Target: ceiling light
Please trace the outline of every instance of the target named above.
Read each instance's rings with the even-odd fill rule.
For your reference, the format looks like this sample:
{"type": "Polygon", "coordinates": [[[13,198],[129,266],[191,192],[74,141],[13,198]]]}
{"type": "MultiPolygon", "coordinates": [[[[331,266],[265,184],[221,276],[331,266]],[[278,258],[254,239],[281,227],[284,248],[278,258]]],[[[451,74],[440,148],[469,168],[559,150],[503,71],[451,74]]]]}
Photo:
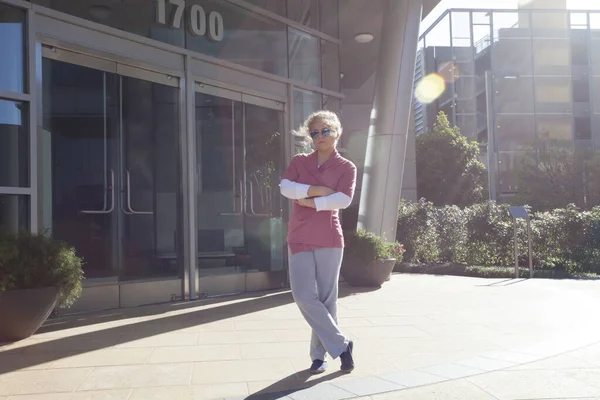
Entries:
{"type": "Polygon", "coordinates": [[[360,34],[356,34],[354,38],[355,41],[362,44],[371,42],[374,38],[374,37],[372,34],[368,33],[358,33],[360,34]]]}

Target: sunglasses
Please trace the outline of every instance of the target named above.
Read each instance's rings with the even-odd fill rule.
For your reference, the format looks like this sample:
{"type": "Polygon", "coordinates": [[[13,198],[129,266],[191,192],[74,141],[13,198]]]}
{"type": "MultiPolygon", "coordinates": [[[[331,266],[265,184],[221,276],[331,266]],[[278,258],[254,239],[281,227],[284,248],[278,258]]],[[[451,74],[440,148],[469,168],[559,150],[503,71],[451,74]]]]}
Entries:
{"type": "Polygon", "coordinates": [[[331,135],[331,130],[328,128],[324,128],[320,131],[317,129],[315,129],[310,132],[310,135],[314,141],[319,135],[320,133],[321,137],[327,137],[331,135]]]}

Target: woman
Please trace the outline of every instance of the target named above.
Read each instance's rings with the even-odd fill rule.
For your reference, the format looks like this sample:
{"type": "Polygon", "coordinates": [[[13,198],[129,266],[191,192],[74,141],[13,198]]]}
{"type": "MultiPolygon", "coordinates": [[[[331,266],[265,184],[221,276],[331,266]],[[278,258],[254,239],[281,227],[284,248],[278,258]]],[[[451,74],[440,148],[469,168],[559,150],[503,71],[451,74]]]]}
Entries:
{"type": "Polygon", "coordinates": [[[281,182],[281,194],[294,201],[293,215],[289,225],[288,235],[290,280],[293,297],[304,317],[312,329],[310,352],[312,363],[309,372],[317,374],[327,369],[326,352],[334,359],[341,357],[341,371],[350,373],[354,368],[353,342],[341,332],[337,324],[338,283],[344,247],[343,236],[338,214],[340,209],[350,206],[354,194],[356,178],[356,167],[352,162],[340,156],[335,147],[342,133],[342,126],[336,114],[328,111],[319,111],[309,116],[301,128],[301,133],[311,137],[316,150],[312,153],[298,155],[293,158],[281,182]]]}

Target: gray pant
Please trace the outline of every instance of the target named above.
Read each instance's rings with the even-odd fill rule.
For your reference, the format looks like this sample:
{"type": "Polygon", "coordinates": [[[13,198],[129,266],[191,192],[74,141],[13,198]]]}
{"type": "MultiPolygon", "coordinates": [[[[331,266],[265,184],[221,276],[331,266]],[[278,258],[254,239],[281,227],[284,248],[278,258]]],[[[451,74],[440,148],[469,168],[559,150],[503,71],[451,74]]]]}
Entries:
{"type": "Polygon", "coordinates": [[[346,349],[349,342],[348,338],[342,334],[337,324],[337,312],[338,284],[343,252],[343,248],[324,248],[290,255],[289,267],[291,288],[294,299],[304,317],[312,329],[312,335],[310,349],[311,360],[325,360],[326,352],[334,359],[340,356],[346,349]]]}

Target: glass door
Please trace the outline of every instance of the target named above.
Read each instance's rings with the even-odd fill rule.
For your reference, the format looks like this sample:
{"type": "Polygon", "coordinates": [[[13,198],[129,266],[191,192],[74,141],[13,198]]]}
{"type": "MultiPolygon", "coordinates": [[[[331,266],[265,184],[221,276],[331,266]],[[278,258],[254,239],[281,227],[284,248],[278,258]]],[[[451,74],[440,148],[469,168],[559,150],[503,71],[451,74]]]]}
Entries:
{"type": "Polygon", "coordinates": [[[183,271],[178,255],[178,248],[181,216],[179,114],[179,84],[178,79],[161,74],[119,66],[121,116],[119,134],[119,175],[121,192],[119,213],[121,217],[120,233],[121,241],[121,279],[126,281],[153,278],[181,276],[183,271]]]}
{"type": "MultiPolygon", "coordinates": [[[[77,252],[85,261],[85,274],[87,279],[102,278],[116,281],[118,273],[118,235],[116,212],[119,195],[117,178],[119,106],[118,99],[118,81],[116,73],[116,64],[100,60],[78,59],[80,65],[63,62],[44,57],[42,61],[43,83],[43,93],[42,172],[44,180],[44,228],[49,229],[54,237],[65,241],[76,248],[77,252]]],[[[44,49],[51,53],[58,55],[59,51],[44,49]]]]}
{"type": "Polygon", "coordinates": [[[85,260],[84,270],[88,279],[101,278],[105,281],[128,282],[153,278],[181,278],[183,270],[179,255],[181,221],[179,95],[179,78],[131,67],[55,48],[43,47],[42,71],[43,119],[42,147],[43,213],[44,226],[56,237],[70,243],[85,260]]]}
{"type": "MultiPolygon", "coordinates": [[[[243,117],[245,153],[244,171],[246,186],[246,203],[244,218],[246,245],[250,258],[250,269],[257,271],[283,271],[285,266],[284,247],[285,228],[283,221],[283,209],[284,203],[279,190],[279,183],[284,172],[283,113],[282,109],[276,108],[277,102],[260,101],[265,105],[243,104],[243,117]]],[[[244,100],[249,101],[245,96],[244,100]]]]}
{"type": "MultiPolygon", "coordinates": [[[[278,283],[285,283],[284,204],[279,194],[278,184],[283,172],[284,153],[283,136],[284,116],[282,103],[204,84],[197,84],[195,101],[197,173],[198,278],[228,275],[238,275],[239,279],[225,279],[209,288],[199,282],[197,286],[201,293],[216,294],[239,292],[249,290],[244,274],[281,272],[281,277],[267,280],[278,283]]],[[[206,282],[216,283],[214,279],[206,282]]]]}

